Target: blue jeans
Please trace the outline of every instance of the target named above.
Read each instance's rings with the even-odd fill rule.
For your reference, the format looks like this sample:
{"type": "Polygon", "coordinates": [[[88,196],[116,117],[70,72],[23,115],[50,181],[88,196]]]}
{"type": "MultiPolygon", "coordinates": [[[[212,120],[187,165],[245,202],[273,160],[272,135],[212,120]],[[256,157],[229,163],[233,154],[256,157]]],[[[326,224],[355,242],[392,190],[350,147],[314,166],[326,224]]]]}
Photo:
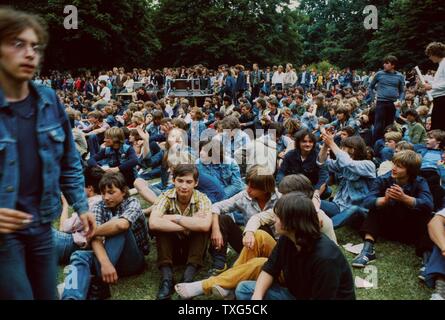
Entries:
{"type": "Polygon", "coordinates": [[[44,300],[54,300],[56,297],[56,262],[54,251],[52,232],[50,224],[32,226],[20,231],[7,235],[3,235],[1,239],[3,243],[0,246],[0,300],[6,299],[11,300],[29,300],[33,299],[44,300]]]}
{"type": "Polygon", "coordinates": [[[139,174],[138,173],[138,178],[139,177],[145,180],[151,180],[157,178],[161,176],[161,168],[159,167],[155,167],[157,168],[152,168],[149,172],[148,170],[143,172],[139,174]]]}
{"type": "Polygon", "coordinates": [[[439,275],[443,277],[445,277],[445,258],[442,254],[441,250],[436,246],[434,246],[433,249],[432,253],[425,267],[425,275],[426,273],[425,281],[427,285],[431,288],[434,288],[435,284],[436,276],[439,275]]]}
{"type": "Polygon", "coordinates": [[[86,140],[87,140],[88,151],[90,152],[90,157],[92,157],[100,151],[100,142],[96,134],[90,134],[92,135],[88,136],[86,140]]]}
{"type": "MultiPolygon", "coordinates": [[[[144,263],[144,255],[137,245],[135,238],[132,231],[128,231],[106,239],[104,246],[108,257],[110,261],[115,268],[119,276],[127,276],[136,274],[143,270],[144,263]]],[[[86,299],[90,283],[90,279],[93,266],[97,276],[101,278],[101,266],[93,251],[90,250],[86,251],[78,250],[71,255],[70,268],[69,272],[65,280],[65,288],[62,297],[63,300],[67,299],[84,300],[86,299]]]]}
{"type": "Polygon", "coordinates": [[[74,243],[72,234],[62,232],[53,228],[53,236],[55,249],[56,261],[60,264],[68,264],[71,254],[80,249],[80,247],[74,243]]]}
{"type": "MultiPolygon", "coordinates": [[[[268,290],[265,296],[264,295],[264,300],[295,300],[295,297],[291,294],[287,288],[282,287],[275,282],[268,290]]],[[[238,285],[235,291],[236,299],[239,300],[251,300],[253,294],[256,286],[256,281],[241,281],[238,285]]]]}
{"type": "Polygon", "coordinates": [[[363,214],[363,215],[367,213],[367,209],[363,208],[359,206],[353,205],[342,211],[341,211],[337,204],[333,202],[328,201],[324,200],[321,200],[321,209],[332,219],[334,230],[346,224],[351,221],[352,217],[359,214],[363,214]]]}

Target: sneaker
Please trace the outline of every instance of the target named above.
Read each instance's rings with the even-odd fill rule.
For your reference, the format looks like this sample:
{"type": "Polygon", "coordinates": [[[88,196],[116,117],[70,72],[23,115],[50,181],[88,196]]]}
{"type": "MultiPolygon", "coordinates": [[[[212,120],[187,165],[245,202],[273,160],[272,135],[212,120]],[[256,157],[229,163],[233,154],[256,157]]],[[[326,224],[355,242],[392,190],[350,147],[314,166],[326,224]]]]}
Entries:
{"type": "Polygon", "coordinates": [[[425,282],[426,274],[425,270],[426,272],[426,270],[425,266],[422,266],[419,270],[418,278],[422,281],[425,282]]]}
{"type": "Polygon", "coordinates": [[[431,300],[445,300],[439,293],[433,293],[430,299],[431,300]]]}
{"type": "Polygon", "coordinates": [[[87,300],[105,300],[111,297],[111,295],[110,286],[106,283],[104,283],[101,279],[97,277],[93,277],[90,284],[89,290],[87,296],[87,300]]]}
{"type": "Polygon", "coordinates": [[[63,282],[57,285],[57,289],[59,300],[63,299],[62,298],[63,293],[65,285],[65,283],[63,282]]]}
{"type": "Polygon", "coordinates": [[[228,268],[227,264],[225,263],[223,267],[224,268],[220,268],[212,267],[208,272],[208,277],[215,276],[216,276],[227,270],[228,268]]]}
{"type": "Polygon", "coordinates": [[[352,262],[352,266],[358,268],[363,268],[368,264],[376,260],[376,256],[374,251],[369,253],[370,252],[363,252],[363,251],[357,256],[356,256],[352,262]]]}

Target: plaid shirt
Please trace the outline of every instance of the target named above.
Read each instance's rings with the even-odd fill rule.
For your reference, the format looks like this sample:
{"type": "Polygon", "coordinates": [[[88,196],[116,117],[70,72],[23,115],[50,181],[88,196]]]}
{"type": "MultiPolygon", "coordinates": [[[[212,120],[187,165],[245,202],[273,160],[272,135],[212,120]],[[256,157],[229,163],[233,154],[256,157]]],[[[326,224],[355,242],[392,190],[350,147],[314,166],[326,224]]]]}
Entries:
{"type": "Polygon", "coordinates": [[[211,212],[211,203],[206,195],[196,190],[194,190],[190,201],[186,209],[182,213],[179,208],[178,201],[176,193],[176,189],[173,188],[165,192],[160,196],[158,201],[157,208],[161,215],[168,214],[177,214],[185,216],[194,216],[198,212],[211,212]]]}
{"type": "Polygon", "coordinates": [[[125,199],[118,207],[111,209],[106,207],[103,200],[95,205],[92,210],[96,218],[96,222],[97,226],[101,225],[113,219],[122,218],[127,220],[130,224],[138,246],[142,252],[146,255],[149,253],[149,249],[148,228],[146,219],[141,207],[139,200],[133,197],[125,199]]]}

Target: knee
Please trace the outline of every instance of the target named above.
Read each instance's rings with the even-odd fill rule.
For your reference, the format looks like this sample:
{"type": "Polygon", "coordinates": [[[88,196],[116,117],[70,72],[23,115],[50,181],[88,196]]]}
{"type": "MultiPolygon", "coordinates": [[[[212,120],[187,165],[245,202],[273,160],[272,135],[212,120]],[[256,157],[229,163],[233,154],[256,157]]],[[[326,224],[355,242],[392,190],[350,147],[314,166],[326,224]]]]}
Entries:
{"type": "Polygon", "coordinates": [[[73,253],[72,254],[70,258],[70,264],[76,264],[83,263],[90,264],[94,256],[92,251],[91,251],[78,250],[73,253]]]}
{"type": "Polygon", "coordinates": [[[257,281],[241,281],[237,286],[235,291],[235,295],[237,300],[250,300],[250,299],[253,294],[255,288],[256,282],[257,281]]]}

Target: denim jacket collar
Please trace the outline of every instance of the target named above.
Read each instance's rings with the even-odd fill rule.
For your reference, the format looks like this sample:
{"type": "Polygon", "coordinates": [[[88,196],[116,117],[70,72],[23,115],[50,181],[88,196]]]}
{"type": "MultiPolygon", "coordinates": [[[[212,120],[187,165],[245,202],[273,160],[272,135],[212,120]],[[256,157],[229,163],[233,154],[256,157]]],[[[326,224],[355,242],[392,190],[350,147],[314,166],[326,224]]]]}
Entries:
{"type": "MultiPolygon", "coordinates": [[[[40,111],[43,107],[50,104],[51,103],[48,98],[47,95],[41,93],[41,87],[37,85],[32,81],[28,81],[30,92],[34,92],[36,94],[37,100],[37,105],[40,111]]],[[[0,88],[0,109],[5,108],[9,106],[9,102],[7,101],[4,93],[1,87],[0,88]]]]}

